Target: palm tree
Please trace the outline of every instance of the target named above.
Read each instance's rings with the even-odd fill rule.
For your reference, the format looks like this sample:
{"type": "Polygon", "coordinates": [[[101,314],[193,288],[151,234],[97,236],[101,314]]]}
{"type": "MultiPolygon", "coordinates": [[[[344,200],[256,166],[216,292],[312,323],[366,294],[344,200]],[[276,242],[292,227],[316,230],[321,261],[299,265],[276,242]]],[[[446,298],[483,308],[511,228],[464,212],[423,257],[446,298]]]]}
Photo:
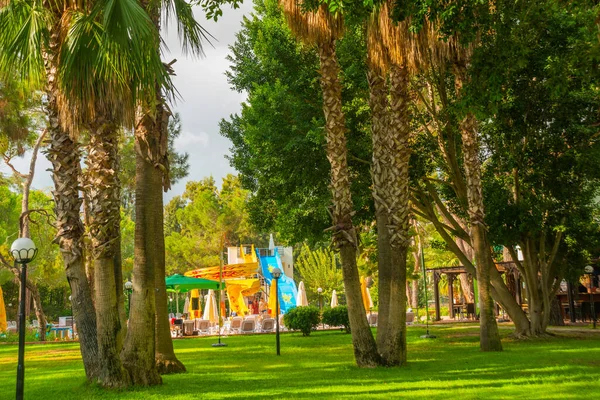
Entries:
{"type": "MultiPolygon", "coordinates": [[[[154,51],[158,36],[144,11],[135,0],[86,2],[23,0],[11,0],[0,12],[0,70],[7,71],[14,67],[30,78],[45,82],[47,97],[48,130],[50,141],[48,156],[52,163],[58,234],[56,239],[61,249],[67,276],[72,290],[74,315],[79,330],[81,350],[87,377],[106,386],[124,386],[129,380],[121,365],[117,340],[120,328],[117,305],[121,284],[119,271],[114,262],[114,241],[118,234],[115,224],[114,190],[114,177],[102,173],[114,169],[114,135],[110,132],[117,121],[127,120],[139,95],[149,88],[153,91],[157,81],[164,82],[164,69],[154,51]],[[81,204],[79,179],[81,175],[79,143],[74,139],[84,121],[93,121],[88,127],[97,151],[91,156],[90,165],[96,168],[99,186],[94,201],[100,214],[92,226],[97,232],[94,247],[95,256],[98,321],[84,267],[82,242],[83,228],[80,217],[81,204]],[[107,134],[106,145],[101,139],[107,134]],[[101,220],[107,223],[105,232],[101,220]]],[[[116,213],[118,222],[118,195],[116,213]]]]}
{"type": "MultiPolygon", "coordinates": [[[[136,193],[135,258],[133,283],[134,287],[129,328],[123,353],[123,361],[132,375],[135,384],[155,385],[161,381],[159,373],[170,373],[185,372],[185,367],[175,356],[173,348],[168,319],[168,308],[165,281],[165,254],[162,192],[170,189],[168,154],[168,122],[171,115],[163,94],[158,86],[153,98],[141,103],[136,118],[135,138],[136,150],[136,193]]],[[[184,49],[196,55],[202,54],[202,43],[207,34],[194,18],[191,5],[184,0],[170,1],[143,1],[142,5],[147,11],[156,29],[160,28],[160,10],[164,10],[166,19],[173,14],[183,41],[184,49]]],[[[155,49],[156,54],[160,54],[158,44],[155,49]]]]}
{"type": "Polygon", "coordinates": [[[378,365],[380,360],[375,343],[366,318],[366,311],[362,303],[357,264],[357,241],[356,232],[352,222],[353,206],[350,190],[350,178],[348,174],[345,117],[342,110],[341,87],[338,76],[340,71],[336,56],[335,47],[336,40],[343,34],[343,22],[340,15],[331,15],[323,5],[314,11],[303,13],[296,0],[280,0],[290,29],[300,40],[317,46],[320,63],[321,86],[323,97],[323,109],[325,117],[327,140],[327,154],[331,167],[331,185],[333,201],[332,209],[333,227],[333,242],[341,257],[343,275],[356,362],[360,366],[369,367],[378,365]]]}
{"type": "Polygon", "coordinates": [[[410,243],[409,224],[410,205],[409,200],[409,177],[410,143],[411,137],[409,104],[411,100],[409,85],[409,70],[416,71],[418,62],[419,36],[409,33],[407,20],[395,25],[389,18],[391,2],[384,2],[374,10],[367,24],[368,61],[371,96],[373,152],[373,189],[377,215],[379,259],[379,316],[377,338],[379,352],[385,365],[400,365],[406,362],[406,330],[405,326],[406,306],[406,262],[410,243]],[[386,82],[389,74],[389,98],[386,82]]]}

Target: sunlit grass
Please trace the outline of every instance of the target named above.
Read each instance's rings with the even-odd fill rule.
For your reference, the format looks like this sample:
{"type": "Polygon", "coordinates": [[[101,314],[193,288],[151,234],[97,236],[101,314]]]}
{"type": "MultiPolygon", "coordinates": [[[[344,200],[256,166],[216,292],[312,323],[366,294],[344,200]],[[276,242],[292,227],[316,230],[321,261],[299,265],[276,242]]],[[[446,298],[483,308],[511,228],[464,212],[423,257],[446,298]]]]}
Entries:
{"type": "MultiPolygon", "coordinates": [[[[487,399],[569,399],[590,398],[600,394],[600,337],[589,331],[562,330],[554,337],[536,340],[518,341],[508,338],[509,327],[502,327],[504,353],[480,353],[478,346],[478,329],[474,325],[435,326],[430,330],[439,337],[433,340],[420,339],[424,327],[409,327],[409,364],[403,368],[360,369],[354,366],[350,336],[337,331],[317,332],[309,337],[287,333],[282,335],[282,356],[275,356],[275,339],[273,335],[238,336],[225,338],[228,348],[212,348],[216,338],[198,338],[175,341],[176,352],[188,369],[188,373],[164,377],[164,383],[161,387],[135,389],[121,392],[110,392],[86,383],[77,343],[27,345],[25,398],[56,399],[168,399],[330,398],[335,399],[346,398],[487,399]]],[[[0,399],[14,399],[17,345],[0,345],[0,399]]]]}

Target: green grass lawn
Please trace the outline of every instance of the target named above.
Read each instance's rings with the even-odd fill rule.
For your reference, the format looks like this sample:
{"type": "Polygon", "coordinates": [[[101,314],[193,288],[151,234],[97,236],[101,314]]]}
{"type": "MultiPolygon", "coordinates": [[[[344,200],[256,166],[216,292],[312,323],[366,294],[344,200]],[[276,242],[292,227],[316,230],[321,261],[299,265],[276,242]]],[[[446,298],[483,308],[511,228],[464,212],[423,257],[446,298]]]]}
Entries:
{"type": "MultiPolygon", "coordinates": [[[[553,338],[515,342],[508,338],[509,328],[502,328],[504,353],[481,353],[478,349],[478,329],[472,325],[437,325],[430,330],[439,338],[426,340],[418,337],[424,333],[423,327],[408,327],[409,365],[404,368],[360,369],[354,366],[350,336],[339,332],[317,332],[309,337],[287,333],[281,336],[282,356],[275,356],[275,335],[234,336],[223,339],[229,346],[224,348],[211,348],[216,338],[197,338],[174,341],[177,354],[188,368],[188,373],[164,377],[164,386],[117,392],[105,391],[95,386],[86,385],[77,343],[28,345],[26,349],[25,399],[175,399],[330,398],[335,399],[353,397],[373,398],[472,399],[577,399],[597,398],[600,394],[600,337],[588,330],[560,329],[553,338]]],[[[17,352],[17,345],[0,345],[0,399],[14,399],[17,352]]]]}

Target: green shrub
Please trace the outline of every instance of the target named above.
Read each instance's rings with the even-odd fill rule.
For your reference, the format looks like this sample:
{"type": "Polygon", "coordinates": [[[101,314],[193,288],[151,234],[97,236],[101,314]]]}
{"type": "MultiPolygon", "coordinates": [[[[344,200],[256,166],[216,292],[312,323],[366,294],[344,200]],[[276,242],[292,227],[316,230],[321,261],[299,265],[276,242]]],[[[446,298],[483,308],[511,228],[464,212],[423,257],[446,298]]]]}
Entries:
{"type": "Polygon", "coordinates": [[[320,313],[318,308],[313,306],[301,306],[290,309],[284,316],[284,322],[286,327],[293,330],[300,330],[304,336],[309,336],[312,329],[316,328],[320,321],[320,313]]]}
{"type": "Polygon", "coordinates": [[[343,327],[346,333],[350,333],[350,326],[347,306],[343,305],[336,306],[338,307],[330,308],[326,309],[323,313],[322,319],[323,323],[333,327],[343,327]]]}

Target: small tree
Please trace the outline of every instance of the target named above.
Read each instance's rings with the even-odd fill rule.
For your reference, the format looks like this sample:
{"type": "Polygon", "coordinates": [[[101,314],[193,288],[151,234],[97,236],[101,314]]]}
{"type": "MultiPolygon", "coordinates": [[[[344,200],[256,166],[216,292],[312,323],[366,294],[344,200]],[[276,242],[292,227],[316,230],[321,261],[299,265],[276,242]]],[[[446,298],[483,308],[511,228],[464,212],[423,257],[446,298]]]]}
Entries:
{"type": "Polygon", "coordinates": [[[284,323],[289,329],[296,330],[300,330],[304,336],[309,336],[312,329],[316,328],[320,321],[320,313],[318,308],[313,306],[301,306],[290,309],[284,316],[284,323]]]}

